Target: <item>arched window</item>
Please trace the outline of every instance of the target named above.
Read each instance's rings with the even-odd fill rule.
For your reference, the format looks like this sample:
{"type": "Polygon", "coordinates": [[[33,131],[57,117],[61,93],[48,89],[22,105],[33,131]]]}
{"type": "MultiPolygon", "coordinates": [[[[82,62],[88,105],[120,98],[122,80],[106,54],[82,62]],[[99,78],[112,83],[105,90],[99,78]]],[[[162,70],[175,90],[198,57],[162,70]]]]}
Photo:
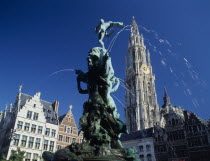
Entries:
{"type": "Polygon", "coordinates": [[[149,151],[151,150],[151,146],[150,145],[146,145],[146,150],[149,151]]]}
{"type": "Polygon", "coordinates": [[[73,132],[73,128],[71,126],[70,131],[71,135],[73,132]]]}
{"type": "Polygon", "coordinates": [[[67,131],[67,133],[70,133],[70,128],[68,126],[67,131]]]}
{"type": "Polygon", "coordinates": [[[144,161],[144,155],[141,155],[139,156],[141,161],[144,161]]]}
{"type": "Polygon", "coordinates": [[[147,159],[148,161],[152,161],[152,157],[151,154],[147,154],[147,159]]]}
{"type": "Polygon", "coordinates": [[[149,81],[148,83],[148,92],[152,93],[151,92],[151,86],[149,81]]]}

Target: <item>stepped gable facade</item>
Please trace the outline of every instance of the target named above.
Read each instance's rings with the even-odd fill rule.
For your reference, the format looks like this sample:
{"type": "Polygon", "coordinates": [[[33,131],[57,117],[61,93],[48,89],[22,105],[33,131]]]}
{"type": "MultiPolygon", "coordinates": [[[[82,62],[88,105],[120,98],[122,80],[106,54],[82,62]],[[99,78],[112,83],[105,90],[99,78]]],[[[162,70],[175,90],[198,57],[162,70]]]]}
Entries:
{"type": "Polygon", "coordinates": [[[29,161],[31,160],[35,161],[39,161],[43,151],[50,151],[54,152],[56,148],[56,144],[58,131],[58,110],[59,102],[55,101],[52,103],[40,99],[41,93],[39,92],[32,96],[22,93],[20,88],[14,105],[10,105],[9,109],[5,109],[2,120],[0,124],[0,134],[1,132],[0,141],[0,153],[4,154],[9,160],[12,150],[17,150],[18,146],[22,150],[26,152],[25,161],[29,161]]]}

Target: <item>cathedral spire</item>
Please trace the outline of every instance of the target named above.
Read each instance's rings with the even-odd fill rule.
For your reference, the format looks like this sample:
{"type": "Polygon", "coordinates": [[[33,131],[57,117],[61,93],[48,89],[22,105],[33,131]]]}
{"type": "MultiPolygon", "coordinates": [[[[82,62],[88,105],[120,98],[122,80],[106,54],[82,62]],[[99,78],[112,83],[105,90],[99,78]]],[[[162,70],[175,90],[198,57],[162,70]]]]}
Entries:
{"type": "Polygon", "coordinates": [[[166,87],[164,87],[164,98],[163,96],[164,103],[162,107],[165,107],[171,105],[170,100],[170,98],[167,93],[166,87]]]}
{"type": "Polygon", "coordinates": [[[139,28],[133,16],[131,27],[131,35],[129,38],[128,50],[128,54],[126,57],[126,76],[125,81],[129,88],[126,92],[126,111],[125,115],[126,119],[126,123],[128,126],[129,131],[134,131],[152,127],[159,121],[159,106],[157,102],[156,92],[155,87],[155,77],[152,72],[152,68],[150,60],[150,55],[146,48],[144,44],[144,40],[143,35],[139,33],[139,28]]]}
{"type": "Polygon", "coordinates": [[[132,35],[130,36],[139,35],[139,31],[138,26],[134,18],[134,16],[133,16],[131,28],[131,31],[132,35]]]}

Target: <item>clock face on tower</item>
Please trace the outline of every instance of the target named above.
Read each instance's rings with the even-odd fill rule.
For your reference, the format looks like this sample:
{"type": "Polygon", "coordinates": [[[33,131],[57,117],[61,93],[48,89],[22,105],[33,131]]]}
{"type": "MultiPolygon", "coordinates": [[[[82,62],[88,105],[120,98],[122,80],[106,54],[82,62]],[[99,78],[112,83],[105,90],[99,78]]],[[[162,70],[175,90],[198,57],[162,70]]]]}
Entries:
{"type": "Polygon", "coordinates": [[[142,64],[141,68],[142,72],[146,73],[144,74],[149,74],[150,73],[150,69],[146,64],[142,64]]]}

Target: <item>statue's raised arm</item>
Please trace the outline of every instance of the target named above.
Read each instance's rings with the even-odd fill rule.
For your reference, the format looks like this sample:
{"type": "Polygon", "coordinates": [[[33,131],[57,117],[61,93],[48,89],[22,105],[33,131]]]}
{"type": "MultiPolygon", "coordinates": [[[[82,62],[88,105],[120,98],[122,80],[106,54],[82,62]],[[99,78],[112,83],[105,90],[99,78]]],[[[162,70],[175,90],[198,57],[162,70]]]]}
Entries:
{"type": "Polygon", "coordinates": [[[109,21],[110,23],[111,28],[113,25],[113,27],[116,26],[121,28],[125,27],[124,26],[122,22],[115,22],[109,21]]]}

